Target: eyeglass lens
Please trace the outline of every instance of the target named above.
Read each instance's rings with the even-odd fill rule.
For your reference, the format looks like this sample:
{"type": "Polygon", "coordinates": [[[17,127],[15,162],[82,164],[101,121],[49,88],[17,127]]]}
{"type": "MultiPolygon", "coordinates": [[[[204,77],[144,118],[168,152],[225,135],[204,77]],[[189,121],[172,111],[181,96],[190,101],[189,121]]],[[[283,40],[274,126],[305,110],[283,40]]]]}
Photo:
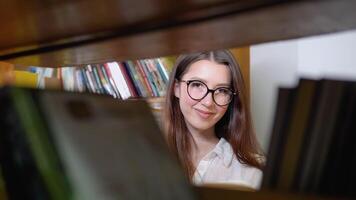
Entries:
{"type": "Polygon", "coordinates": [[[213,99],[216,104],[221,105],[226,105],[230,103],[232,99],[232,91],[228,88],[221,87],[214,90],[209,90],[209,89],[203,82],[199,81],[189,81],[187,82],[188,86],[188,93],[191,98],[196,100],[200,100],[204,98],[207,95],[209,91],[212,91],[213,93],[213,99]]]}

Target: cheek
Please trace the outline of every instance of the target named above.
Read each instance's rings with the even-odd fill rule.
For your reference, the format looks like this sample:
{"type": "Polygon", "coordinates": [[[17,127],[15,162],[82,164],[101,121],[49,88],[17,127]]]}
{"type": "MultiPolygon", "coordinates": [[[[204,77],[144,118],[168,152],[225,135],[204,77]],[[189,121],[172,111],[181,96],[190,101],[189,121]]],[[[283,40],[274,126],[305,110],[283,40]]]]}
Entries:
{"type": "Polygon", "coordinates": [[[217,110],[218,114],[219,112],[218,117],[219,115],[219,120],[223,117],[226,112],[227,112],[228,106],[223,106],[225,107],[218,107],[217,110]]]}
{"type": "Polygon", "coordinates": [[[187,93],[188,92],[182,91],[180,95],[180,104],[182,105],[189,106],[193,106],[198,103],[198,101],[191,99],[187,93]]]}
{"type": "Polygon", "coordinates": [[[193,109],[192,111],[193,106],[197,104],[198,102],[190,98],[187,93],[182,92],[179,99],[180,109],[185,118],[189,118],[193,113],[193,109]]]}

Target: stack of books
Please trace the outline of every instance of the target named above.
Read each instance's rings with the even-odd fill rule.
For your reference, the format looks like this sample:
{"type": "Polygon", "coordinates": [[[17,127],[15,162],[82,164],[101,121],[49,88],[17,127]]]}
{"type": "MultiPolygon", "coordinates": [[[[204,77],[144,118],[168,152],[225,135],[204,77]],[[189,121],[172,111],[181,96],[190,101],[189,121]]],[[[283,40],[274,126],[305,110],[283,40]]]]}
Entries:
{"type": "Polygon", "coordinates": [[[356,196],[356,191],[354,188],[354,181],[356,177],[356,145],[353,144],[356,140],[356,82],[336,80],[315,80],[301,79],[298,86],[294,88],[280,88],[279,93],[271,141],[269,149],[262,187],[271,190],[278,190],[311,194],[318,194],[336,196],[356,196]]]}

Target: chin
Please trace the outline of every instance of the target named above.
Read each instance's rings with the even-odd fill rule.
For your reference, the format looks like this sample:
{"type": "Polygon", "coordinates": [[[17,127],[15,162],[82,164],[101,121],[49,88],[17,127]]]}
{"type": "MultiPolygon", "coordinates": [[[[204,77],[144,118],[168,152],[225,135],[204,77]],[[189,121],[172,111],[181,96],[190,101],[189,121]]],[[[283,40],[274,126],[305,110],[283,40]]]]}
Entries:
{"type": "Polygon", "coordinates": [[[210,129],[214,127],[214,126],[209,123],[210,124],[206,124],[197,122],[198,123],[191,124],[194,129],[201,131],[205,131],[210,129]]]}

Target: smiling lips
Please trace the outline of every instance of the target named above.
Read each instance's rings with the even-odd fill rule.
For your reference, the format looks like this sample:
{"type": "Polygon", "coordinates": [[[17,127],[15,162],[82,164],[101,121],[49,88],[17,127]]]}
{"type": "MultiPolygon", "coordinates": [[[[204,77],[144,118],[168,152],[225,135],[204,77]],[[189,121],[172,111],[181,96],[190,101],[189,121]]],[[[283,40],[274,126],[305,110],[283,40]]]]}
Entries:
{"type": "Polygon", "coordinates": [[[204,119],[207,119],[214,114],[214,113],[201,110],[197,109],[195,109],[200,117],[204,119]]]}

